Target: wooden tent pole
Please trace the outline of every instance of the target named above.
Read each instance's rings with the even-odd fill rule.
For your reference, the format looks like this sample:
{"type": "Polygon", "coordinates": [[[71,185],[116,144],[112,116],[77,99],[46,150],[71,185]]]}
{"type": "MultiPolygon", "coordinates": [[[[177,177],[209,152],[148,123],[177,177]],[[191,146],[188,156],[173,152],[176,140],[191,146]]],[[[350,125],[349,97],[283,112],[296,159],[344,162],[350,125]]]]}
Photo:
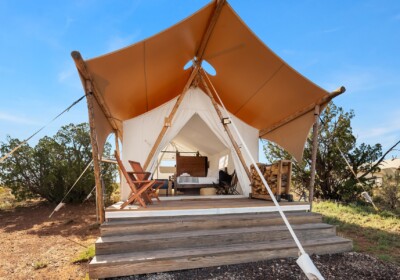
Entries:
{"type": "Polygon", "coordinates": [[[194,61],[194,68],[190,77],[182,93],[178,98],[168,118],[167,118],[163,128],[160,133],[147,158],[143,166],[146,171],[153,157],[164,136],[172,122],[174,116],[187,90],[192,83],[198,72],[199,65],[197,63],[201,64],[206,47],[213,30],[220,14],[223,6],[226,2],[226,0],[216,0],[216,5],[212,15],[211,16],[206,30],[203,36],[198,49],[196,53],[196,61],[194,61]]]}
{"type": "MultiPolygon", "coordinates": [[[[202,82],[207,92],[208,96],[209,96],[214,107],[226,131],[231,142],[232,143],[237,155],[250,181],[251,181],[251,174],[249,169],[246,163],[239,147],[232,134],[228,125],[223,122],[223,115],[216,101],[213,96],[213,94],[207,84],[207,83],[204,78],[206,74],[205,74],[203,69],[201,67],[200,72],[201,82],[202,82]]],[[[213,90],[215,90],[214,86],[213,88],[212,86],[213,90]]]]}
{"type": "Polygon", "coordinates": [[[113,130],[118,130],[120,134],[121,132],[118,128],[116,121],[112,116],[109,109],[104,100],[98,89],[97,89],[89,72],[87,68],[86,64],[81,55],[78,51],[72,51],[71,55],[74,61],[78,71],[80,75],[86,82],[89,81],[91,85],[92,93],[97,102],[100,107],[113,130]]]}
{"type": "Polygon", "coordinates": [[[198,72],[199,68],[197,64],[195,64],[193,68],[192,72],[182,92],[179,97],[178,97],[174,106],[168,117],[165,120],[164,126],[163,127],[156,140],[142,168],[146,171],[149,166],[149,164],[155,153],[162,140],[168,129],[171,125],[174,117],[188,89],[192,83],[198,72]]]}
{"type": "Polygon", "coordinates": [[[223,7],[226,2],[226,0],[216,0],[215,7],[213,13],[210,18],[207,28],[204,34],[203,35],[200,45],[196,53],[196,57],[200,64],[202,60],[210,37],[211,37],[213,30],[216,24],[221,12],[223,7]]]}
{"type": "Polygon", "coordinates": [[[312,150],[311,167],[311,172],[309,189],[309,193],[310,211],[312,211],[312,207],[314,195],[315,176],[316,174],[316,159],[318,147],[318,135],[319,121],[320,107],[318,104],[316,107],[315,105],[314,115],[315,121],[314,119],[313,132],[312,150]]]}
{"type": "MultiPolygon", "coordinates": [[[[115,145],[117,154],[119,158],[121,158],[120,154],[119,139],[118,134],[118,130],[116,130],[114,131],[115,137],[115,145]]],[[[122,184],[122,175],[121,170],[118,164],[117,163],[117,167],[119,175],[120,180],[120,184],[122,184]]]]}
{"type": "Polygon", "coordinates": [[[95,102],[92,92],[92,88],[90,80],[86,80],[86,93],[88,109],[89,120],[91,141],[92,149],[92,153],[94,169],[95,182],[96,190],[96,196],[98,220],[101,225],[105,220],[104,201],[101,181],[99,155],[97,141],[97,137],[94,119],[94,115],[93,102],[95,102]]]}

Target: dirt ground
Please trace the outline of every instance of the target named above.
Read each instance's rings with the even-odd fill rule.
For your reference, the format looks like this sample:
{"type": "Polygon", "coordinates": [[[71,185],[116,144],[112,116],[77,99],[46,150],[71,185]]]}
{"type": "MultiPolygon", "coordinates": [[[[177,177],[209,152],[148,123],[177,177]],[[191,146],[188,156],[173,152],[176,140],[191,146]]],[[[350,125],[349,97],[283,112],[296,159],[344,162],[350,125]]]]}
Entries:
{"type": "MultiPolygon", "coordinates": [[[[96,223],[95,208],[94,204],[68,205],[54,214],[52,218],[47,218],[55,206],[42,203],[37,203],[23,207],[18,207],[12,210],[0,210],[0,279],[84,279],[88,271],[88,263],[73,264],[73,260],[88,246],[94,242],[99,234],[99,230],[96,223]]],[[[254,263],[197,269],[182,271],[125,277],[118,279],[146,279],[159,280],[166,279],[170,280],[203,279],[212,279],[216,280],[229,279],[306,279],[293,259],[280,259],[254,263]]],[[[327,279],[386,279],[400,279],[400,267],[377,259],[365,254],[351,252],[349,253],[320,256],[312,256],[313,261],[327,279]]]]}
{"type": "Polygon", "coordinates": [[[67,205],[48,219],[55,206],[41,203],[37,203],[26,207],[18,207],[12,210],[0,211],[0,279],[84,279],[88,270],[87,264],[73,264],[72,262],[88,245],[93,244],[99,234],[99,230],[96,223],[95,208],[94,204],[72,205],[67,205]]]}

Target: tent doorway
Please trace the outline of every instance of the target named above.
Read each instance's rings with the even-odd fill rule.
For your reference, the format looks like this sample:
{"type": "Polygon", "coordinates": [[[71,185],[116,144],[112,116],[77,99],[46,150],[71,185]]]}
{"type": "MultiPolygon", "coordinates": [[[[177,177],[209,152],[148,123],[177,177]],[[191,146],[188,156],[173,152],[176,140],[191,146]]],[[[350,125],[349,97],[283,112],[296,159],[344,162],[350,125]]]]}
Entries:
{"type": "Polygon", "coordinates": [[[235,169],[230,150],[215,134],[201,117],[196,112],[182,128],[178,133],[159,154],[154,174],[157,179],[170,180],[173,185],[169,194],[167,189],[161,191],[161,194],[188,195],[213,194],[213,190],[204,190],[204,188],[212,188],[213,184],[218,184],[219,174],[219,170],[225,170],[229,173],[233,173],[235,169]]]}
{"type": "MultiPolygon", "coordinates": [[[[123,122],[124,132],[123,136],[122,159],[127,164],[129,159],[141,162],[143,167],[149,156],[152,157],[146,170],[155,174],[160,153],[170,143],[179,143],[190,152],[201,152],[210,162],[207,174],[198,175],[188,174],[198,177],[206,178],[218,174],[219,166],[219,161],[224,155],[229,155],[228,161],[234,166],[240,186],[238,191],[247,197],[250,191],[250,181],[238,156],[235,148],[209,96],[197,87],[192,87],[187,91],[178,108],[172,122],[168,118],[176,103],[176,98],[142,115],[123,122]],[[165,127],[169,128],[158,144],[158,138],[165,127]],[[152,152],[157,142],[156,149],[152,152]]],[[[248,146],[253,157],[257,159],[258,151],[258,131],[230,114],[231,118],[235,121],[244,141],[248,146]]],[[[121,195],[122,199],[126,199],[128,188],[122,181],[121,195]]],[[[239,150],[242,144],[239,139],[235,137],[239,150]]],[[[244,155],[244,162],[250,162],[248,156],[244,155]]],[[[233,172],[233,168],[227,171],[233,172]]]]}

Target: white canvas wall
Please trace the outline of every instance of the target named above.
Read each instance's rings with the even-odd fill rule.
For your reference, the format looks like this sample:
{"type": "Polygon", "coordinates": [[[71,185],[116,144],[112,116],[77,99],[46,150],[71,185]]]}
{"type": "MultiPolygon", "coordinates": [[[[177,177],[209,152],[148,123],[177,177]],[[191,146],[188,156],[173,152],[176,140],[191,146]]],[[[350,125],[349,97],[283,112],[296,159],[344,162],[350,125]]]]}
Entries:
{"type": "MultiPolygon", "coordinates": [[[[209,98],[201,89],[196,88],[189,89],[177,111],[172,124],[165,135],[149,167],[151,167],[162,149],[177,135],[194,114],[198,114],[200,117],[217,137],[222,144],[230,150],[233,164],[238,175],[239,182],[242,188],[243,194],[247,195],[250,191],[249,181],[234,151],[233,147],[209,98]]],[[[124,140],[122,151],[122,157],[123,163],[127,165],[129,159],[144,163],[164,124],[164,120],[169,114],[176,101],[174,99],[155,109],[135,118],[123,122],[124,140]]],[[[231,116],[237,126],[253,157],[258,161],[258,130],[244,123],[235,117],[231,116]]],[[[129,191],[123,179],[121,194],[123,200],[128,196],[129,191]]],[[[248,166],[250,165],[250,161],[244,149],[241,149],[248,166]]],[[[237,144],[241,145],[236,136],[237,144]]],[[[210,146],[214,143],[208,143],[210,146]]]]}

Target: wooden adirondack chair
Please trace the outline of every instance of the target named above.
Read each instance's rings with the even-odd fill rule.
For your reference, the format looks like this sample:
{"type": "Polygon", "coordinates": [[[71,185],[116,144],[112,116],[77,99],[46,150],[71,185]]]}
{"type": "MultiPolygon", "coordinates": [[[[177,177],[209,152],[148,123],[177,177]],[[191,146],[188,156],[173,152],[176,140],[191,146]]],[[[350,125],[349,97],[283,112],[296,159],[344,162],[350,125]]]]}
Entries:
{"type": "Polygon", "coordinates": [[[116,151],[115,156],[116,159],[122,174],[123,174],[131,190],[130,194],[128,198],[120,207],[120,210],[137,200],[141,206],[146,208],[146,202],[151,203],[151,200],[148,195],[148,190],[155,184],[155,180],[137,180],[133,177],[129,175],[121,161],[116,151]]]}
{"type": "MultiPolygon", "coordinates": [[[[128,172],[131,174],[138,180],[149,180],[151,173],[149,172],[145,172],[139,162],[128,160],[130,161],[128,161],[132,168],[133,172],[128,172]]],[[[158,190],[163,186],[164,182],[155,180],[152,181],[156,182],[152,185],[152,187],[148,189],[148,194],[151,200],[152,198],[156,198],[159,203],[161,201],[160,200],[158,196],[158,190]]]]}

